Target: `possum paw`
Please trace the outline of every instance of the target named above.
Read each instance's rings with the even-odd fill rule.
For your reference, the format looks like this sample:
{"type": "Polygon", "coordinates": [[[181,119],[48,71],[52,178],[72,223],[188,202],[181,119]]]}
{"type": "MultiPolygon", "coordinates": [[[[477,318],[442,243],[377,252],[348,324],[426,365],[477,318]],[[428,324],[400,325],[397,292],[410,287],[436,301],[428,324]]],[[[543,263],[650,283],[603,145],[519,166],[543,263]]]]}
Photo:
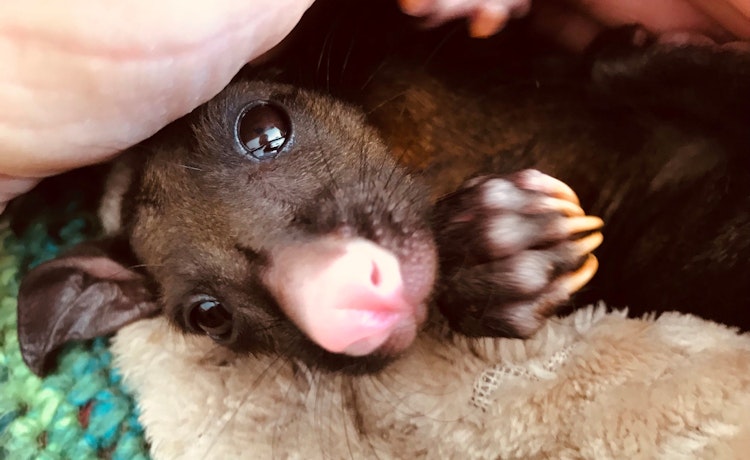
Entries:
{"type": "Polygon", "coordinates": [[[508,176],[485,176],[470,180],[462,188],[440,200],[436,205],[436,235],[440,257],[442,278],[436,294],[437,305],[454,330],[472,336],[528,337],[541,327],[550,316],[593,277],[598,267],[597,259],[590,253],[602,243],[601,218],[585,215],[574,192],[563,182],[534,170],[527,170],[508,176]]]}
{"type": "Polygon", "coordinates": [[[402,9],[408,14],[425,18],[428,25],[437,25],[450,20],[462,17],[467,17],[469,21],[469,33],[475,37],[485,37],[493,35],[503,28],[510,19],[525,16],[529,11],[531,4],[531,0],[399,0],[402,9]]]}

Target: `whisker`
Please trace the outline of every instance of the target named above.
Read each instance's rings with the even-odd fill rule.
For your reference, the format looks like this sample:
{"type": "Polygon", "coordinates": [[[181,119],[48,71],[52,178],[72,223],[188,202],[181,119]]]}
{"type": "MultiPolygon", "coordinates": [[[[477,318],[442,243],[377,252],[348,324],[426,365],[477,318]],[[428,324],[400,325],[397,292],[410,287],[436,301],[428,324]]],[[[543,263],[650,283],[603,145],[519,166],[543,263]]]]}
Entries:
{"type": "MultiPolygon", "coordinates": [[[[289,436],[288,427],[279,425],[280,420],[277,421],[274,427],[274,434],[271,442],[272,444],[272,451],[275,451],[278,444],[283,438],[285,436],[289,436]]],[[[289,379],[289,381],[284,392],[284,400],[289,402],[292,398],[291,393],[295,386],[296,382],[295,378],[289,379]]],[[[291,341],[286,348],[279,353],[285,357],[291,356],[290,352],[294,345],[291,341]]],[[[300,428],[302,428],[300,424],[296,424],[299,449],[302,452],[304,448],[300,438],[301,433],[300,428]]],[[[290,358],[285,358],[285,362],[294,367],[300,367],[301,363],[294,361],[290,358]]]]}
{"type": "MultiPolygon", "coordinates": [[[[340,190],[339,186],[325,152],[323,152],[320,156],[334,188],[334,190],[340,190]]],[[[317,124],[315,126],[316,135],[320,141],[321,137],[317,124]]],[[[330,192],[333,194],[333,191],[330,192]]]]}
{"type": "MultiPolygon", "coordinates": [[[[395,160],[392,165],[391,170],[386,180],[384,187],[387,191],[391,180],[396,172],[399,168],[407,152],[410,147],[408,146],[403,149],[399,155],[395,160]]],[[[393,193],[391,190],[391,194],[393,193]]]]}
{"type": "MultiPolygon", "coordinates": [[[[275,367],[277,371],[287,362],[288,349],[276,355],[258,375],[254,381],[248,386],[248,390],[244,396],[242,396],[235,408],[231,412],[231,414],[215,433],[215,437],[212,442],[208,445],[202,458],[206,458],[209,454],[222,434],[237,415],[239,411],[247,402],[253,392],[262,382],[269,372],[275,367]]],[[[215,353],[219,349],[224,348],[217,344],[203,355],[203,359],[208,358],[211,353],[215,353]]],[[[256,329],[250,332],[260,331],[264,329],[270,329],[273,327],[277,327],[285,321],[279,320],[272,323],[270,327],[256,329]]],[[[234,353],[239,356],[241,353],[234,353]]]]}
{"type": "Polygon", "coordinates": [[[449,32],[444,35],[440,41],[433,50],[426,58],[422,65],[423,68],[427,67],[428,65],[437,54],[448,41],[450,39],[461,29],[463,29],[463,25],[457,23],[449,32]]]}
{"type": "MultiPolygon", "coordinates": [[[[364,144],[362,144],[362,147],[359,152],[359,160],[358,171],[359,185],[361,190],[364,191],[364,186],[366,175],[366,164],[367,154],[364,144]]],[[[364,140],[364,132],[362,136],[364,140]]]]}
{"type": "MultiPolygon", "coordinates": [[[[329,429],[332,428],[330,424],[335,418],[330,416],[330,414],[321,414],[321,405],[320,405],[323,395],[329,394],[332,399],[334,395],[332,391],[324,392],[326,388],[323,381],[324,380],[322,375],[318,373],[319,377],[314,389],[314,395],[313,418],[314,426],[319,428],[327,425],[329,429]]],[[[321,455],[321,458],[326,458],[326,454],[327,446],[333,443],[332,439],[328,444],[323,437],[323,429],[317,429],[316,434],[321,455]]],[[[324,407],[331,407],[330,403],[322,406],[324,407]]],[[[325,376],[333,376],[330,373],[325,376]]]]}
{"type": "Polygon", "coordinates": [[[248,390],[236,406],[231,412],[229,416],[219,428],[213,440],[209,444],[205,452],[201,457],[202,459],[206,459],[215,446],[219,439],[226,429],[231,421],[233,421],[239,411],[247,402],[253,392],[271,370],[274,366],[285,363],[285,358],[279,354],[263,369],[255,380],[249,385],[248,390]]]}
{"type": "MultiPolygon", "coordinates": [[[[410,381],[399,381],[399,374],[395,374],[388,369],[386,369],[377,375],[368,376],[368,382],[374,390],[385,396],[384,398],[391,403],[393,411],[402,414],[404,417],[412,419],[418,416],[443,423],[455,422],[460,419],[454,417],[442,418],[438,417],[434,414],[426,413],[422,408],[413,406],[410,401],[410,397],[415,394],[432,396],[436,401],[451,394],[450,389],[439,385],[428,386],[420,384],[419,388],[414,388],[414,382],[410,381]],[[395,389],[401,390],[399,393],[395,389]]],[[[425,362],[428,360],[425,359],[418,362],[425,362]]]]}
{"type": "Polygon", "coordinates": [[[330,40],[333,33],[334,29],[335,28],[331,27],[328,32],[322,44],[316,68],[314,81],[317,81],[317,79],[320,74],[321,66],[322,68],[323,59],[325,55],[329,40],[330,40]]]}
{"type": "Polygon", "coordinates": [[[324,155],[322,158],[324,165],[326,171],[331,181],[332,186],[326,189],[330,196],[334,198],[336,190],[341,190],[335,178],[335,176],[332,170],[329,161],[324,155]]]}
{"type": "Polygon", "coordinates": [[[352,53],[354,46],[355,42],[355,38],[352,38],[349,45],[347,52],[345,55],[341,70],[340,69],[339,83],[343,85],[344,75],[347,68],[351,53],[352,53]]]}
{"type": "MultiPolygon", "coordinates": [[[[354,458],[354,454],[351,442],[349,431],[349,424],[345,423],[343,428],[344,432],[345,443],[349,453],[349,457],[353,459],[354,458]]],[[[339,407],[341,415],[342,420],[346,420],[348,414],[346,408],[346,402],[343,396],[340,400],[340,407],[339,407]]]]}
{"type": "Polygon", "coordinates": [[[270,324],[265,326],[260,327],[256,327],[248,329],[247,332],[252,335],[262,336],[258,339],[264,339],[264,341],[268,341],[273,339],[273,336],[269,334],[273,330],[285,325],[287,321],[283,319],[279,319],[274,321],[270,324]]]}
{"type": "MultiPolygon", "coordinates": [[[[333,53],[334,40],[334,36],[332,33],[330,42],[328,48],[326,59],[327,60],[326,65],[326,91],[329,95],[331,91],[330,82],[330,78],[331,70],[330,72],[331,64],[331,57],[333,53]]],[[[332,27],[332,32],[335,30],[338,23],[338,20],[332,27]]]]}
{"type": "Polygon", "coordinates": [[[372,82],[375,77],[382,69],[385,65],[386,63],[386,59],[383,59],[381,62],[374,70],[361,86],[359,89],[361,91],[365,90],[368,85],[372,82]]]}
{"type": "Polygon", "coordinates": [[[181,167],[187,169],[196,171],[203,172],[204,170],[198,167],[184,164],[177,164],[181,167]]]}
{"type": "Polygon", "coordinates": [[[367,110],[365,114],[369,115],[383,106],[389,103],[406,94],[408,92],[405,90],[400,92],[399,92],[367,110]]]}
{"type": "Polygon", "coordinates": [[[395,186],[392,187],[392,191],[389,199],[393,198],[397,192],[405,191],[397,201],[393,203],[393,208],[396,209],[400,208],[403,204],[414,200],[415,196],[414,197],[415,191],[405,187],[406,182],[407,178],[403,175],[400,181],[396,182],[395,186]]]}
{"type": "Polygon", "coordinates": [[[129,269],[148,268],[164,267],[166,265],[162,264],[150,264],[140,263],[142,264],[137,264],[129,265],[125,268],[129,269]]]}
{"type": "MultiPolygon", "coordinates": [[[[347,394],[350,408],[351,406],[353,412],[350,416],[353,428],[357,429],[357,419],[362,418],[359,414],[359,408],[360,404],[358,402],[362,393],[363,384],[366,376],[354,376],[345,381],[348,383],[348,392],[347,394]]],[[[370,458],[380,459],[377,448],[373,443],[372,438],[364,433],[356,431],[361,435],[357,437],[366,444],[370,452],[370,458]]]]}

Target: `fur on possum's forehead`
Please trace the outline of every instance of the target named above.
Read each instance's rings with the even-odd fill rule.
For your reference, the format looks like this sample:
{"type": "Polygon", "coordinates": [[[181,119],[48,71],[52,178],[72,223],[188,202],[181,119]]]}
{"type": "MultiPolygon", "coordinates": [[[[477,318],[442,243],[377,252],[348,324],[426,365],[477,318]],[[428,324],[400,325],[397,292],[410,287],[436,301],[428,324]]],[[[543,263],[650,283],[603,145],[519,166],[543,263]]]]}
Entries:
{"type": "Polygon", "coordinates": [[[108,234],[125,233],[138,260],[158,284],[166,315],[174,317],[185,297],[196,289],[220,291],[223,296],[262,304],[270,301],[259,278],[268,253],[281,246],[301,242],[345,227],[352,235],[375,240],[400,258],[410,258],[412,253],[434,253],[429,224],[430,203],[427,188],[397,167],[394,159],[374,130],[365,124],[363,113],[327,97],[284,85],[256,82],[245,82],[233,85],[186,119],[192,129],[182,131],[183,135],[157,139],[122,157],[114,167],[100,210],[101,219],[108,234]],[[290,146],[283,155],[265,162],[249,161],[233,137],[234,122],[241,109],[254,100],[271,100],[285,107],[293,123],[290,146]]]}
{"type": "Polygon", "coordinates": [[[171,256],[169,242],[185,242],[181,238],[210,247],[244,245],[254,247],[265,245],[269,238],[284,240],[293,237],[286,225],[294,209],[311,201],[311,194],[318,195],[335,183],[352,180],[350,165],[360,161],[362,155],[385,166],[392,162],[374,131],[365,124],[361,113],[335,100],[285,85],[254,82],[234,85],[191,116],[192,130],[188,139],[172,139],[144,152],[133,152],[114,165],[99,213],[107,234],[115,234],[124,229],[130,233],[135,255],[153,256],[163,259],[171,256]],[[278,101],[289,110],[294,126],[294,152],[266,163],[249,164],[232,140],[234,116],[247,102],[263,99],[278,101]],[[169,234],[168,238],[151,238],[153,231],[169,234]]]}

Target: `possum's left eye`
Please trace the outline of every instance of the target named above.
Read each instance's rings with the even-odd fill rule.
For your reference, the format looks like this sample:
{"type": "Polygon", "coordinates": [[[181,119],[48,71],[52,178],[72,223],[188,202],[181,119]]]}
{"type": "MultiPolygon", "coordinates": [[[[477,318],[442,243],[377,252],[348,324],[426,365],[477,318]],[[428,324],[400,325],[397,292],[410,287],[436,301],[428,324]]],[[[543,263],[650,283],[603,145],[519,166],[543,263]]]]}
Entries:
{"type": "Polygon", "coordinates": [[[275,157],[289,144],[292,128],[291,120],[285,108],[278,104],[271,101],[259,100],[251,103],[244,107],[237,118],[235,126],[235,135],[236,139],[250,157],[256,160],[267,160],[275,157]]]}
{"type": "Polygon", "coordinates": [[[215,340],[225,340],[230,333],[232,328],[232,314],[218,301],[211,298],[204,298],[196,301],[191,305],[188,313],[188,317],[191,328],[197,331],[202,331],[215,340]]]}

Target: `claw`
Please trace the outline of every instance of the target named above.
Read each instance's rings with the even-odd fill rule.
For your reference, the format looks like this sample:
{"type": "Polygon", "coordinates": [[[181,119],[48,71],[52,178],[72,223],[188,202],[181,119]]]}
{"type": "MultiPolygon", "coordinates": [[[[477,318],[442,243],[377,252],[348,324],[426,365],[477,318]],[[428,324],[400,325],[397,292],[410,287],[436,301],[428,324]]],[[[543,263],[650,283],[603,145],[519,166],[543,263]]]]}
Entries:
{"type": "Polygon", "coordinates": [[[545,197],[537,202],[537,203],[529,207],[528,211],[532,213],[551,212],[559,212],[567,217],[584,216],[585,214],[583,210],[576,204],[568,200],[551,197],[545,197]]]}
{"type": "Polygon", "coordinates": [[[554,197],[566,200],[576,205],[580,206],[580,202],[576,194],[571,187],[560,180],[547,175],[536,170],[527,170],[519,173],[518,178],[519,185],[524,189],[538,191],[554,197]]]}
{"type": "Polygon", "coordinates": [[[582,255],[590,253],[600,246],[603,241],[603,236],[601,232],[597,232],[591,234],[572,243],[574,248],[574,252],[582,255]]]}
{"type": "Polygon", "coordinates": [[[565,231],[569,234],[575,234],[588,231],[596,230],[602,227],[605,224],[601,218],[594,216],[582,216],[580,217],[572,217],[566,220],[563,226],[565,231]]]}
{"type": "Polygon", "coordinates": [[[590,254],[582,266],[576,271],[561,278],[559,282],[562,288],[567,292],[571,294],[579,290],[589,282],[593,278],[598,268],[598,260],[594,255],[590,254]]]}

